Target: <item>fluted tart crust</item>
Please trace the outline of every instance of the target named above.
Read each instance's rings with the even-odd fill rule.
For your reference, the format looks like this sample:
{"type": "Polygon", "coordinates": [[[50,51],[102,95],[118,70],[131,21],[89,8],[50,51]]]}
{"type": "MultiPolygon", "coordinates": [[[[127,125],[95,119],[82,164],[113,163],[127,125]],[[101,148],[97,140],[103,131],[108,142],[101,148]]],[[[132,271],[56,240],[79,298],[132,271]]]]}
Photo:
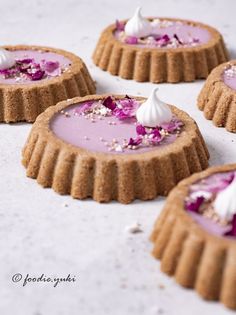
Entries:
{"type": "MultiPolygon", "coordinates": [[[[132,79],[141,82],[149,81],[155,83],[166,82],[175,83],[183,81],[190,82],[199,79],[206,78],[213,68],[222,63],[228,60],[228,54],[222,36],[216,29],[204,24],[187,20],[167,18],[160,18],[161,21],[165,20],[170,21],[178,21],[208,30],[211,35],[211,39],[205,44],[198,45],[194,47],[166,48],[158,48],[138,47],[134,45],[126,44],[115,38],[114,33],[116,26],[115,24],[108,26],[102,33],[93,54],[93,60],[95,64],[103,70],[110,72],[113,75],[117,75],[125,79],[132,79]]],[[[127,20],[121,22],[126,24],[127,20]]],[[[148,18],[151,20],[154,18],[148,18]]]]}
{"type": "Polygon", "coordinates": [[[63,100],[77,96],[82,96],[95,93],[95,85],[83,61],[77,56],[69,52],[59,49],[37,46],[17,45],[19,46],[5,46],[4,48],[11,51],[22,50],[33,50],[45,52],[52,52],[63,56],[67,58],[71,61],[71,64],[67,70],[60,75],[46,80],[33,81],[32,83],[26,84],[0,84],[0,122],[17,122],[21,121],[34,122],[37,116],[47,108],[63,100]]]}
{"type": "Polygon", "coordinates": [[[225,84],[222,76],[223,72],[228,66],[232,65],[236,66],[236,60],[233,60],[229,63],[225,63],[219,66],[213,70],[207,79],[198,97],[197,103],[199,109],[203,112],[206,119],[212,120],[215,126],[220,127],[225,127],[227,131],[236,133],[236,90],[234,90],[225,84]]]}
{"type": "Polygon", "coordinates": [[[153,253],[154,257],[161,260],[161,270],[171,276],[174,276],[176,281],[181,285],[187,288],[194,288],[205,300],[219,300],[226,306],[236,310],[236,267],[235,263],[236,257],[236,243],[235,239],[222,237],[214,235],[203,229],[199,224],[194,221],[184,208],[184,200],[188,194],[188,190],[190,185],[215,173],[236,170],[236,164],[214,167],[208,169],[202,172],[195,174],[179,183],[177,187],[172,190],[168,197],[162,213],[155,223],[151,238],[154,244],[153,253]]]}
{"type": "MultiPolygon", "coordinates": [[[[166,195],[182,179],[207,167],[209,154],[204,141],[196,124],[186,113],[171,105],[172,112],[185,124],[182,130],[173,143],[146,152],[130,154],[114,154],[90,151],[67,143],[56,137],[50,128],[50,122],[53,116],[65,109],[70,105],[92,100],[104,100],[109,95],[93,95],[61,102],[55,106],[49,108],[39,116],[33,126],[23,151],[23,157],[22,162],[26,169],[27,176],[35,179],[44,187],[51,187],[60,194],[70,194],[73,198],[82,199],[90,197],[99,202],[107,202],[114,200],[127,204],[136,199],[146,200],[153,199],[159,195],[166,195]]],[[[117,100],[125,96],[114,95],[117,100]]],[[[138,100],[143,98],[134,97],[138,100]]]]}

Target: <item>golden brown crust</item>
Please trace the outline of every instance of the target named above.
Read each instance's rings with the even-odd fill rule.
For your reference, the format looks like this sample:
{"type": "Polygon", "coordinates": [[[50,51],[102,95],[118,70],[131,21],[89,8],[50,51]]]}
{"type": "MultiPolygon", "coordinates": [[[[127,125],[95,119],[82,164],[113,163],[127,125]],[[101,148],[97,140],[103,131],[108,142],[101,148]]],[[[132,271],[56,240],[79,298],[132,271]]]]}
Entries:
{"type": "Polygon", "coordinates": [[[204,298],[208,300],[219,300],[229,308],[236,309],[236,267],[235,263],[236,257],[236,241],[234,240],[215,236],[209,233],[205,230],[190,217],[184,209],[184,199],[187,195],[189,185],[216,172],[224,172],[236,169],[236,164],[209,168],[205,171],[195,174],[179,183],[177,187],[169,194],[166,203],[162,212],[155,224],[151,238],[154,244],[153,254],[155,258],[161,259],[161,270],[168,274],[175,277],[176,281],[184,287],[193,288],[204,298]]]}
{"type": "Polygon", "coordinates": [[[19,46],[5,46],[6,49],[11,50],[23,50],[25,49],[47,51],[53,52],[64,56],[71,60],[72,64],[69,69],[59,76],[48,80],[36,81],[30,84],[18,84],[14,85],[4,84],[0,84],[0,122],[13,122],[22,121],[33,122],[40,113],[50,106],[54,105],[60,101],[77,96],[82,96],[95,93],[95,85],[83,61],[77,56],[63,50],[46,47],[18,45],[19,46]]]}
{"type": "MultiPolygon", "coordinates": [[[[198,105],[199,109],[203,111],[206,118],[213,121],[214,125],[218,127],[225,127],[227,131],[236,133],[236,91],[227,86],[224,82],[222,78],[222,74],[225,68],[229,63],[224,63],[213,70],[207,79],[205,84],[202,89],[198,97],[198,105]]],[[[229,64],[236,65],[236,60],[232,60],[229,64]]]]}
{"type": "Polygon", "coordinates": [[[207,25],[191,21],[176,19],[162,18],[160,20],[181,21],[205,28],[211,33],[212,37],[208,43],[194,47],[186,48],[167,49],[161,48],[142,48],[132,45],[128,45],[116,39],[113,35],[115,28],[114,24],[106,28],[102,33],[93,55],[93,62],[102,69],[108,71],[113,75],[117,75],[125,79],[132,79],[140,82],[149,81],[155,83],[165,82],[176,83],[182,81],[189,82],[197,79],[206,78],[213,68],[222,63],[228,60],[228,53],[225,47],[223,39],[220,33],[213,28],[207,25]]]}
{"type": "MultiPolygon", "coordinates": [[[[60,102],[57,106],[48,108],[45,112],[38,117],[32,129],[23,151],[23,164],[27,170],[27,176],[34,178],[44,187],[51,187],[60,194],[70,194],[75,198],[82,199],[90,197],[99,202],[107,202],[111,200],[117,200],[122,203],[130,203],[136,198],[143,200],[152,199],[159,195],[167,195],[170,190],[182,179],[195,172],[205,169],[208,165],[209,154],[205,145],[204,141],[196,124],[186,113],[172,106],[173,112],[183,121],[185,125],[179,137],[171,144],[153,151],[133,155],[121,154],[122,155],[88,151],[88,150],[73,146],[57,138],[49,128],[49,123],[52,116],[66,107],[71,104],[91,100],[104,98],[108,95],[94,95],[81,98],[77,98],[67,101],[60,102]]],[[[125,96],[114,96],[117,98],[125,96]]]]}

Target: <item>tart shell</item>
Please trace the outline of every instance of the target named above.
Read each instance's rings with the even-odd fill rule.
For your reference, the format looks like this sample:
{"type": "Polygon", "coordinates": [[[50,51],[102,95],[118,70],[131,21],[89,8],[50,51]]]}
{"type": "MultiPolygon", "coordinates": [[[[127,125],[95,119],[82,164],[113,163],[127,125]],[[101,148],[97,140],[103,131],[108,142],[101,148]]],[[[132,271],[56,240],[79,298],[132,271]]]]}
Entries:
{"type": "MultiPolygon", "coordinates": [[[[90,197],[99,202],[106,202],[114,200],[127,204],[136,199],[146,200],[153,199],[159,195],[166,195],[182,179],[195,172],[205,169],[208,165],[209,153],[196,123],[184,112],[171,105],[172,112],[185,124],[179,136],[173,143],[148,152],[133,154],[113,154],[91,151],[71,145],[56,137],[49,127],[50,121],[54,114],[59,112],[70,105],[90,100],[103,99],[109,95],[93,95],[61,102],[55,106],[49,108],[39,116],[33,126],[23,151],[23,164],[29,177],[34,178],[44,187],[51,187],[60,194],[69,194],[76,199],[84,199],[90,197]]],[[[113,96],[118,99],[125,96],[113,96]]]]}
{"type": "Polygon", "coordinates": [[[48,107],[54,105],[60,101],[77,96],[82,96],[95,93],[95,85],[84,63],[80,58],[73,54],[62,50],[47,47],[18,45],[19,46],[5,46],[4,48],[11,51],[18,50],[36,50],[53,52],[64,56],[71,60],[71,65],[68,70],[67,70],[59,76],[45,80],[37,81],[27,84],[0,84],[0,122],[17,122],[21,121],[34,122],[37,116],[48,107]]]}
{"type": "Polygon", "coordinates": [[[215,236],[209,233],[205,230],[189,216],[184,207],[184,199],[188,193],[188,187],[193,183],[217,172],[224,172],[236,169],[236,164],[210,168],[200,173],[195,174],[179,183],[177,187],[173,189],[169,196],[162,212],[155,224],[151,239],[154,243],[153,256],[161,260],[161,270],[169,275],[174,277],[179,284],[187,288],[194,288],[204,299],[211,300],[219,300],[226,306],[232,309],[236,309],[236,241],[231,239],[215,236]]]}
{"type": "MultiPolygon", "coordinates": [[[[179,21],[201,27],[208,30],[212,37],[208,43],[192,47],[171,49],[169,48],[145,48],[123,43],[114,37],[113,33],[116,27],[114,24],[108,27],[103,31],[93,54],[93,62],[100,68],[109,72],[113,75],[117,75],[125,79],[132,79],[141,82],[149,81],[155,83],[166,82],[175,83],[183,81],[190,82],[199,79],[206,78],[213,68],[222,63],[228,60],[228,54],[222,36],[216,29],[204,24],[191,21],[176,19],[162,18],[159,20],[179,21]]],[[[124,23],[128,21],[125,19],[124,23]]]]}
{"type": "MultiPolygon", "coordinates": [[[[198,97],[198,108],[204,112],[204,116],[208,119],[213,121],[214,125],[218,127],[225,127],[227,131],[236,133],[236,91],[227,86],[223,81],[222,74],[224,70],[228,63],[224,63],[213,70],[207,79],[205,84],[202,89],[198,97]]],[[[236,65],[236,60],[232,60],[229,64],[236,65]]]]}

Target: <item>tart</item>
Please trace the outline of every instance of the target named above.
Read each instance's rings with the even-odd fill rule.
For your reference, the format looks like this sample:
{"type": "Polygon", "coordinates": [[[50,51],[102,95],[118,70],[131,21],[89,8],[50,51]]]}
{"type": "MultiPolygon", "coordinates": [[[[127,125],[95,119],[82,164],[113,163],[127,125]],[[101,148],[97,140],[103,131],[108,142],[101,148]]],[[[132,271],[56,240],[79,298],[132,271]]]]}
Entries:
{"type": "Polygon", "coordinates": [[[24,121],[31,122],[35,121],[36,117],[48,107],[55,104],[60,101],[77,96],[82,96],[95,93],[95,86],[85,65],[81,59],[73,54],[62,50],[52,48],[35,46],[21,46],[9,46],[0,49],[0,122],[13,122],[24,121]]]}
{"type": "Polygon", "coordinates": [[[178,283],[185,287],[194,288],[204,299],[211,300],[219,300],[229,308],[236,309],[236,266],[235,262],[236,258],[236,164],[210,168],[205,171],[195,174],[179,183],[177,187],[172,190],[167,199],[165,206],[161,215],[156,222],[151,238],[154,243],[154,248],[153,253],[154,257],[161,260],[161,269],[169,275],[173,275],[178,283]]]}
{"type": "Polygon", "coordinates": [[[208,165],[208,159],[209,155],[203,139],[195,122],[184,112],[173,106],[165,104],[156,98],[156,104],[152,103],[155,92],[154,90],[148,100],[143,98],[118,95],[93,95],[60,102],[54,107],[50,107],[38,117],[32,129],[23,151],[23,164],[27,171],[27,176],[34,178],[44,187],[51,187],[60,194],[70,194],[73,198],[84,199],[90,197],[99,202],[107,202],[113,200],[117,200],[122,203],[129,203],[136,199],[146,200],[153,199],[159,195],[167,195],[177,182],[195,172],[205,169],[208,165]],[[144,125],[137,120],[136,115],[137,115],[144,125]],[[144,127],[149,124],[153,127],[144,127]]]}
{"type": "Polygon", "coordinates": [[[206,118],[213,121],[214,125],[218,127],[225,127],[227,131],[236,133],[236,60],[231,61],[223,64],[214,69],[209,76],[198,97],[198,105],[199,109],[203,111],[206,118]]]}
{"type": "Polygon", "coordinates": [[[113,75],[117,75],[125,79],[132,79],[140,82],[149,81],[154,83],[167,82],[176,83],[182,81],[188,82],[197,79],[206,78],[213,68],[222,63],[228,60],[228,54],[221,35],[217,30],[207,25],[200,23],[186,20],[167,18],[143,18],[140,13],[140,8],[138,8],[134,16],[129,20],[121,21],[109,26],[102,32],[93,55],[93,61],[100,68],[109,72],[113,75]]]}

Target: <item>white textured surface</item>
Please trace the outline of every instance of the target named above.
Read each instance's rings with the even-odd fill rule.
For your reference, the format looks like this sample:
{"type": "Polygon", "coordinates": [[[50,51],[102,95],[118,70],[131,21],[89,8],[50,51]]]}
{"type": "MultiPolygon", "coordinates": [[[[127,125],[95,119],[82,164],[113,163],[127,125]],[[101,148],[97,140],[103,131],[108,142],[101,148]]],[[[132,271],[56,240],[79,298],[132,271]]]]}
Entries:
{"type": "MultiPolygon", "coordinates": [[[[154,315],[162,312],[169,315],[232,314],[218,303],[208,303],[200,299],[193,291],[183,289],[159,271],[159,263],[150,256],[151,245],[148,240],[153,224],[163,205],[163,198],[150,202],[136,202],[127,206],[114,203],[100,205],[92,201],[77,201],[70,198],[59,196],[50,189],[44,190],[35,181],[25,177],[25,171],[21,165],[21,149],[31,128],[29,124],[6,125],[0,124],[0,279],[0,314],[9,315],[91,315],[121,315],[136,314],[154,315]],[[74,283],[61,283],[56,289],[49,283],[31,283],[22,288],[22,283],[13,283],[10,278],[17,272],[34,276],[39,276],[43,273],[48,276],[65,276],[69,273],[78,280],[74,283]],[[144,233],[130,234],[124,229],[137,221],[140,222],[144,233]],[[69,207],[64,207],[62,203],[67,203],[69,207]],[[165,285],[161,290],[160,285],[165,285]]],[[[174,16],[198,20],[216,26],[223,34],[234,56],[236,49],[235,35],[236,23],[236,1],[232,0],[219,1],[215,0],[182,0],[147,1],[121,0],[117,1],[99,0],[90,1],[73,0],[1,1],[0,40],[2,44],[15,44],[20,43],[46,45],[64,48],[80,55],[87,63],[91,72],[98,84],[98,93],[110,92],[148,95],[152,88],[152,84],[142,84],[123,80],[110,75],[93,66],[90,56],[100,33],[105,26],[111,23],[117,18],[125,18],[132,15],[136,6],[142,3],[144,15],[174,16]]],[[[204,120],[201,112],[197,110],[195,102],[203,82],[187,84],[160,84],[160,98],[174,104],[187,111],[198,123],[211,153],[211,164],[234,162],[236,151],[235,147],[236,135],[230,134],[223,129],[218,129],[212,126],[211,122],[204,120]]]]}

